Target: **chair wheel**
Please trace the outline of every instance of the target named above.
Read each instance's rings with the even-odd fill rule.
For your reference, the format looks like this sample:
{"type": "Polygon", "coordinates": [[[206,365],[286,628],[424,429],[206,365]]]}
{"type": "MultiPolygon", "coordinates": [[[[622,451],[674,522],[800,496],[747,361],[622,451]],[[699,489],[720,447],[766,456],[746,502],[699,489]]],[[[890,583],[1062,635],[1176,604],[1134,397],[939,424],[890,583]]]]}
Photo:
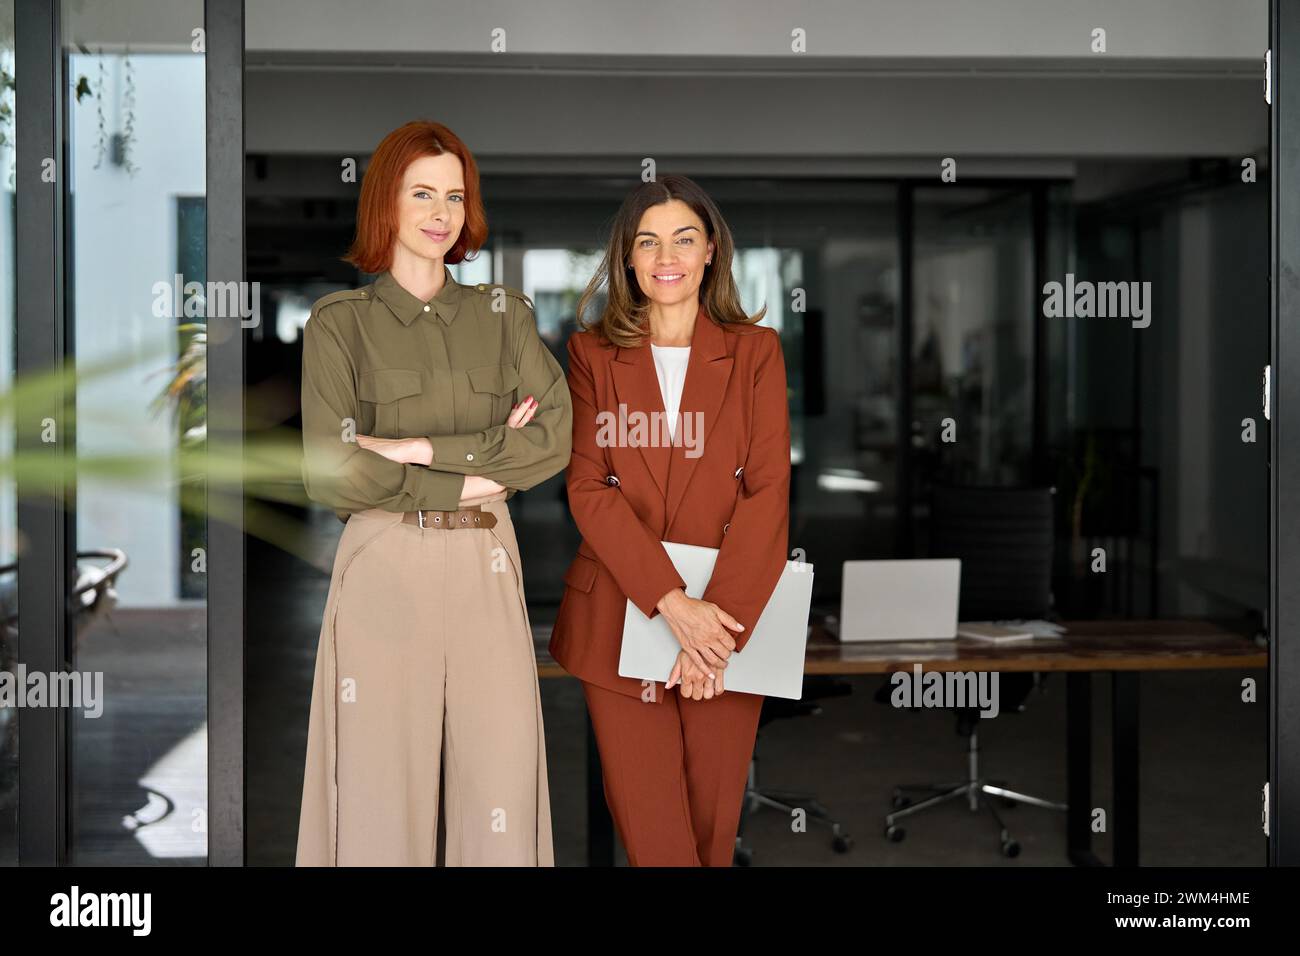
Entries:
{"type": "Polygon", "coordinates": [[[749,867],[752,865],[753,851],[747,848],[739,848],[735,850],[733,858],[734,865],[740,867],[749,867]]]}
{"type": "Polygon", "coordinates": [[[1002,842],[1001,849],[1002,854],[1008,858],[1016,858],[1020,853],[1020,844],[1014,840],[1007,840],[1002,842]]]}
{"type": "Polygon", "coordinates": [[[911,798],[895,793],[891,801],[891,805],[894,810],[899,810],[909,806],[913,803],[911,798]]]}
{"type": "Polygon", "coordinates": [[[844,854],[849,852],[853,845],[853,840],[851,836],[844,834],[834,836],[832,843],[832,849],[837,853],[844,854]]]}
{"type": "Polygon", "coordinates": [[[888,840],[895,843],[903,841],[907,831],[903,828],[892,825],[886,827],[885,831],[885,835],[888,840]]]}

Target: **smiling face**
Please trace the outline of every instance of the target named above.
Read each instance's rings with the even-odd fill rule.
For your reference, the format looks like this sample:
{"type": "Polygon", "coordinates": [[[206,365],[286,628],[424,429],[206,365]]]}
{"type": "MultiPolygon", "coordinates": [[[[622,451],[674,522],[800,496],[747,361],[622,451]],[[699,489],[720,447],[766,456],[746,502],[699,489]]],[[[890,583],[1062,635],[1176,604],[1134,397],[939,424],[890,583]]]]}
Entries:
{"type": "Polygon", "coordinates": [[[465,191],[462,162],[453,153],[424,156],[412,162],[406,170],[397,200],[398,244],[414,255],[429,259],[441,260],[457,241],[465,221],[465,191]]]}
{"type": "Polygon", "coordinates": [[[666,202],[648,207],[641,218],[632,242],[631,265],[642,293],[652,302],[662,305],[674,305],[696,297],[704,276],[706,260],[713,255],[713,243],[707,240],[705,223],[682,200],[672,199],[666,202]]]}

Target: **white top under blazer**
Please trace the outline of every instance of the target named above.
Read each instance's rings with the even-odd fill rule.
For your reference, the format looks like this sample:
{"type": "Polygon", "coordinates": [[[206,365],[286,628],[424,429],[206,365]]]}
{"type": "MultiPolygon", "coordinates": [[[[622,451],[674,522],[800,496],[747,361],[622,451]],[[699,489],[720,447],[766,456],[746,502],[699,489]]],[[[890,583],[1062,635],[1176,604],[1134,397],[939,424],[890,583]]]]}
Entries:
{"type": "Polygon", "coordinates": [[[675,438],[675,434],[681,397],[691,346],[659,346],[652,343],[651,347],[658,379],[665,409],[670,437],[675,438]]]}

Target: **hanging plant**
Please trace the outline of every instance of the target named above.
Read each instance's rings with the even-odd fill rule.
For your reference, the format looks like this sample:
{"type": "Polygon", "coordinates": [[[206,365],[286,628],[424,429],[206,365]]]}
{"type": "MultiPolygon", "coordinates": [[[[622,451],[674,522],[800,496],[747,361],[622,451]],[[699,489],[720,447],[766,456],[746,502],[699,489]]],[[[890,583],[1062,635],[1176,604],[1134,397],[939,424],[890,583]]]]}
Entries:
{"type": "MultiPolygon", "coordinates": [[[[104,117],[103,92],[106,87],[106,74],[102,47],[97,53],[98,75],[98,83],[95,92],[98,136],[96,146],[95,161],[92,168],[99,169],[106,153],[107,136],[106,125],[104,117]]],[[[86,79],[82,77],[78,84],[77,93],[78,103],[81,97],[81,82],[86,79]]]]}
{"type": "MultiPolygon", "coordinates": [[[[140,170],[130,158],[134,143],[135,97],[134,71],[128,47],[123,60],[122,132],[112,135],[114,165],[122,165],[131,176],[140,170]]],[[[74,103],[79,104],[88,96],[93,95],[96,103],[97,129],[94,169],[99,169],[110,148],[103,99],[107,85],[103,51],[101,46],[96,52],[97,60],[98,82],[94,90],[86,74],[78,75],[74,90],[74,103]]],[[[0,67],[0,149],[14,150],[15,146],[13,131],[16,90],[15,76],[6,64],[0,67]]],[[[15,162],[10,163],[8,182],[10,187],[15,188],[16,155],[15,162]]],[[[80,51],[89,55],[90,51],[83,44],[78,44],[80,51]]]]}
{"type": "Polygon", "coordinates": [[[135,95],[134,71],[128,44],[123,61],[123,84],[122,105],[123,121],[118,150],[120,164],[124,167],[128,174],[134,176],[138,169],[131,160],[131,154],[134,143],[134,117],[135,95]]]}

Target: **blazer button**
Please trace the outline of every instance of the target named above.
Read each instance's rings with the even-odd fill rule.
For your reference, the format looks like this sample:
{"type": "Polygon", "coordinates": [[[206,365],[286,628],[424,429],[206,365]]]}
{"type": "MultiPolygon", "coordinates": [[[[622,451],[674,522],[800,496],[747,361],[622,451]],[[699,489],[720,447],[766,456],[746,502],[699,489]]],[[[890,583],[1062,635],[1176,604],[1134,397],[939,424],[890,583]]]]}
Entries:
{"type": "Polygon", "coordinates": [[[742,466],[737,468],[733,476],[735,478],[739,479],[743,473],[744,468],[742,466]]]}
{"type": "Polygon", "coordinates": [[[724,523],[723,533],[726,534],[729,528],[729,522],[725,524],[724,523]]]}
{"type": "Polygon", "coordinates": [[[618,486],[620,483],[617,477],[611,474],[606,476],[606,481],[607,485],[614,486],[618,486]]]}

